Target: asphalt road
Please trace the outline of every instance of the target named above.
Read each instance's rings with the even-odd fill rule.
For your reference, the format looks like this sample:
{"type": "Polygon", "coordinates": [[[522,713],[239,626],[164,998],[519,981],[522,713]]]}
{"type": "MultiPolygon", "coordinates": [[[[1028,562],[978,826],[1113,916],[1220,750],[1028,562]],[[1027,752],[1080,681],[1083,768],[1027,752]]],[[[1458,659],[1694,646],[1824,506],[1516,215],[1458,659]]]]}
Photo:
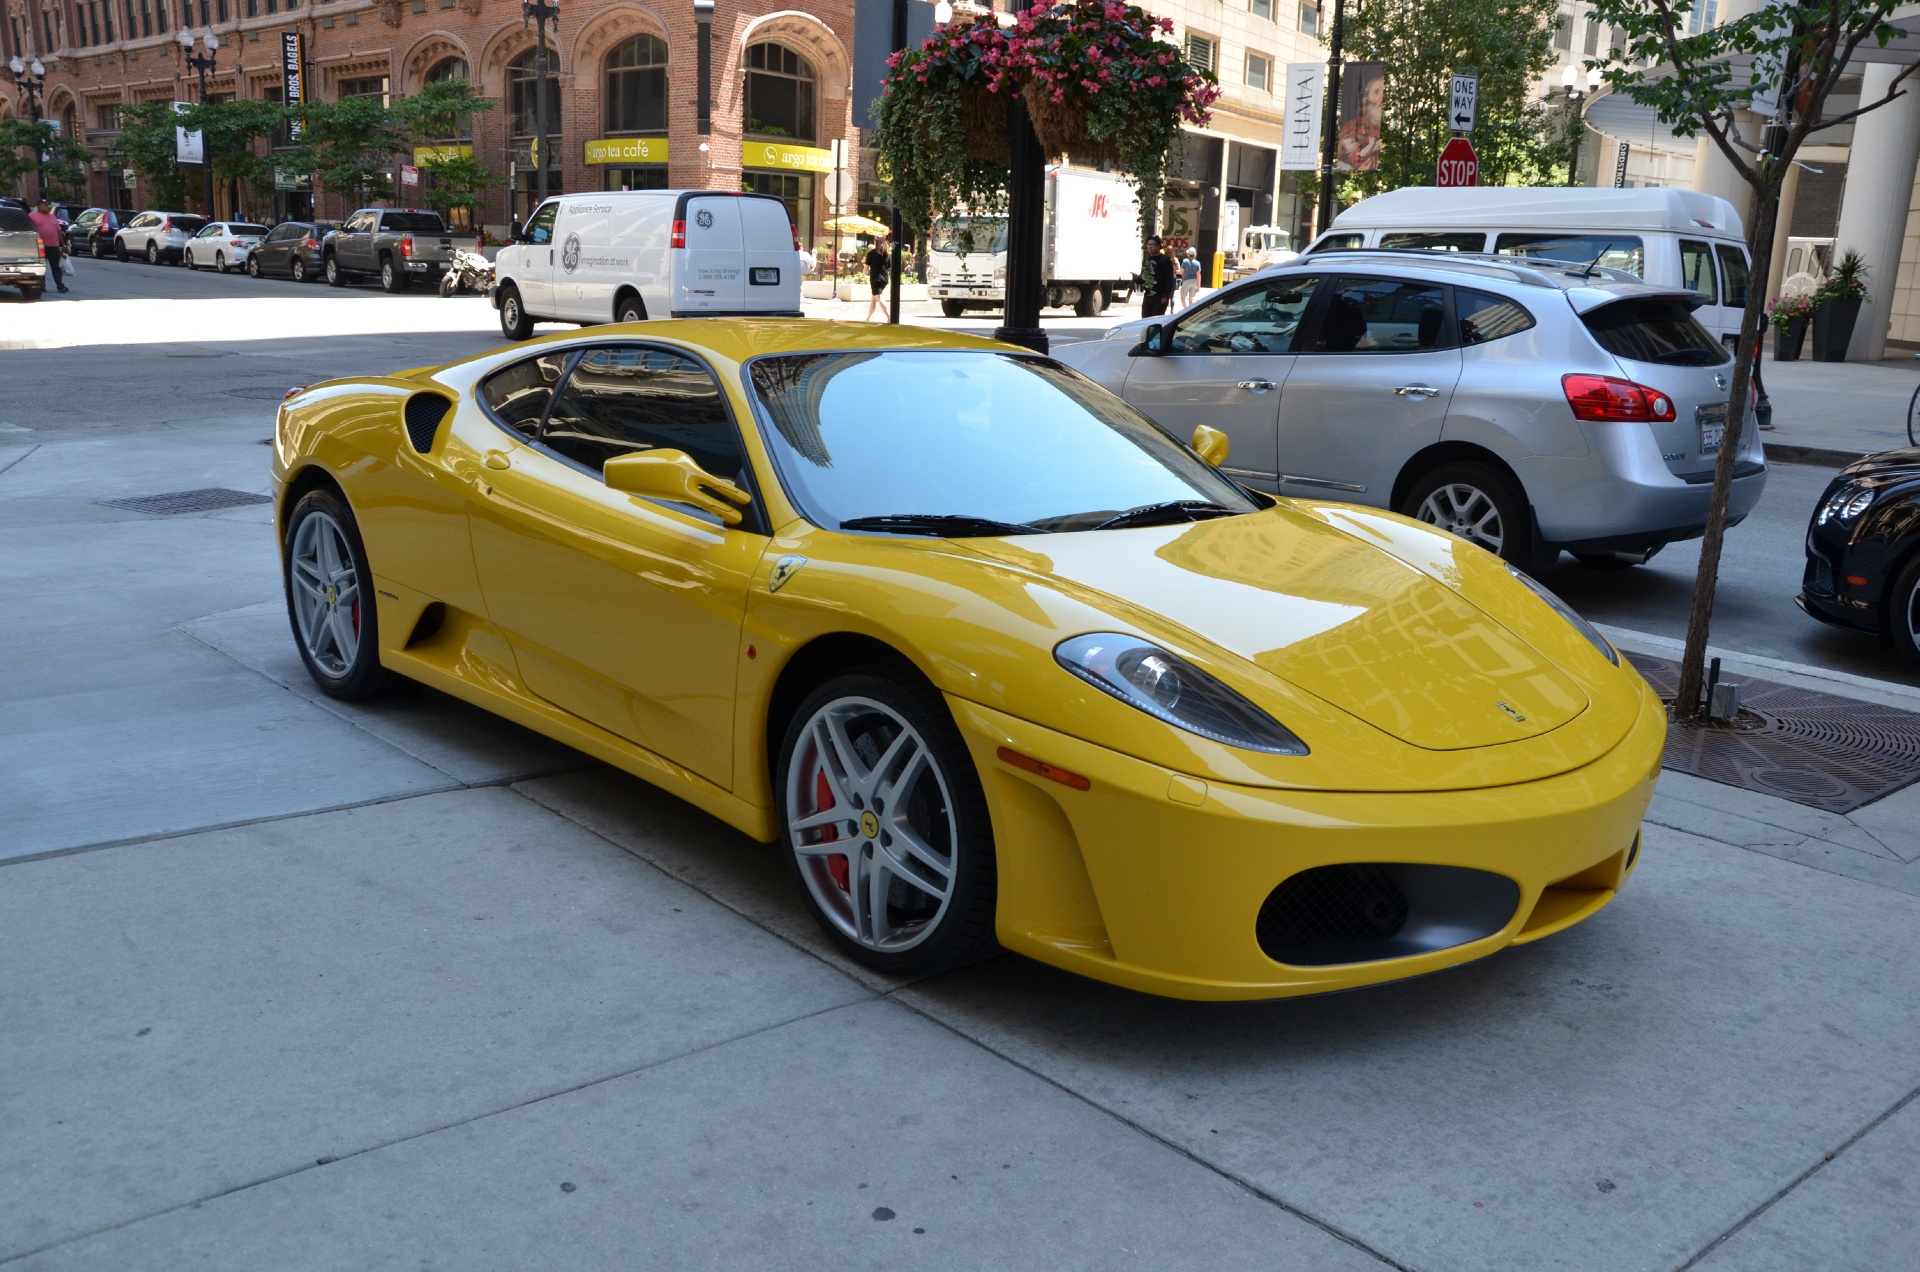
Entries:
{"type": "MultiPolygon", "coordinates": [[[[475,297],[445,300],[426,290],[391,297],[366,284],[342,288],[83,259],[71,293],[29,305],[0,290],[0,365],[8,369],[0,405],[0,445],[78,437],[130,436],[154,429],[269,429],[273,405],[288,386],[327,378],[452,360],[502,343],[491,309],[475,297]],[[39,328],[76,327],[83,345],[60,349],[8,350],[7,338],[39,328]],[[75,323],[72,308],[99,314],[75,323]]],[[[1712,641],[1725,649],[1913,684],[1920,679],[1888,646],[1870,637],[1828,629],[1802,614],[1792,603],[1800,582],[1806,520],[1831,470],[1779,463],[1755,512],[1728,536],[1717,595],[1712,641]]],[[[1645,567],[1596,571],[1565,558],[1542,579],[1596,622],[1682,639],[1698,561],[1698,543],[1674,544],[1645,567]]],[[[1056,344],[1096,337],[1108,326],[1136,315],[1130,307],[1091,321],[1062,314],[1045,322],[1056,344]]],[[[906,306],[907,321],[990,334],[999,317],[986,313],[951,322],[928,303],[906,306]]],[[[819,316],[859,319],[865,304],[808,303],[819,316]]],[[[1823,399],[1843,411],[1845,390],[1835,390],[1823,399]]]]}

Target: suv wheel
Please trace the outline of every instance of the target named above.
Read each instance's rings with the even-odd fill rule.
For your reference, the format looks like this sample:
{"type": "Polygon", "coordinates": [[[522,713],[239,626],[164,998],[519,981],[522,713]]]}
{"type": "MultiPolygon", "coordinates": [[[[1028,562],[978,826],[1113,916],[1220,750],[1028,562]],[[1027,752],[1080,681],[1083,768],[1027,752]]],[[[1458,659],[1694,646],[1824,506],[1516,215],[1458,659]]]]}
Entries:
{"type": "Polygon", "coordinates": [[[146,262],[150,265],[158,265],[161,259],[161,255],[158,243],[149,238],[146,246],[145,255],[146,262]]]}
{"type": "Polygon", "coordinates": [[[787,862],[815,919],[835,945],[863,965],[894,975],[926,974],[993,953],[996,876],[993,836],[979,777],[940,696],[930,686],[902,681],[888,668],[874,667],[842,675],[816,688],[793,716],[779,751],[777,802],[787,862]]]}
{"type": "Polygon", "coordinates": [[[1399,511],[1480,546],[1523,569],[1535,571],[1551,563],[1544,550],[1536,551],[1527,505],[1508,477],[1488,464],[1458,462],[1441,466],[1414,483],[1399,511]]]}
{"type": "Polygon", "coordinates": [[[257,258],[253,256],[249,256],[246,267],[246,271],[249,276],[254,279],[259,279],[261,276],[260,269],[257,258]]]}
{"type": "Polygon", "coordinates": [[[304,283],[308,281],[306,264],[303,258],[296,256],[291,263],[290,270],[292,281],[299,283],[304,283]]]}
{"type": "Polygon", "coordinates": [[[324,267],[325,279],[330,286],[337,287],[343,287],[346,281],[344,272],[338,264],[336,256],[330,254],[325,258],[324,267]]]}
{"type": "Polygon", "coordinates": [[[500,323],[503,334],[510,340],[521,341],[527,339],[532,333],[534,324],[532,319],[524,310],[522,301],[515,287],[509,284],[501,290],[499,306],[500,323]]]}
{"type": "Polygon", "coordinates": [[[118,261],[123,263],[127,262],[130,258],[124,241],[116,235],[114,246],[114,252],[118,261]]]}

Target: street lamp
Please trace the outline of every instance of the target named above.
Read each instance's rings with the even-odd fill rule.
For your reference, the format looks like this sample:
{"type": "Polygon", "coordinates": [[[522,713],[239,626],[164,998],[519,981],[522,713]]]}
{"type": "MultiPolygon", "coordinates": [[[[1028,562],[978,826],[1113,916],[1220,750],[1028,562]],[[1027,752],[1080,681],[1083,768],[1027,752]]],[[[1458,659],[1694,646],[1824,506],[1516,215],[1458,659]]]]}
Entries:
{"type": "MultiPolygon", "coordinates": [[[[210,29],[200,41],[207,52],[203,54],[195,52],[195,38],[184,25],[178,32],[179,51],[185,67],[197,73],[199,88],[199,102],[204,105],[208,97],[207,74],[215,68],[217,51],[221,48],[219,39],[210,29]]],[[[216,216],[213,170],[211,148],[202,129],[201,149],[207,217],[211,220],[216,216]]]]}
{"type": "MultiPolygon", "coordinates": [[[[26,94],[31,122],[38,124],[42,119],[40,100],[46,73],[44,65],[36,56],[28,66],[17,54],[10,61],[8,68],[15,83],[26,94]]],[[[45,151],[36,146],[36,198],[44,198],[44,167],[45,151]]]]}
{"type": "Polygon", "coordinates": [[[552,22],[557,33],[559,5],[548,0],[523,0],[523,28],[528,21],[535,25],[537,38],[535,65],[535,137],[532,157],[536,173],[536,203],[544,201],[548,193],[547,166],[547,96],[546,91],[548,64],[545,32],[547,23],[552,22]]]}
{"type": "Polygon", "coordinates": [[[1598,75],[1570,63],[1560,74],[1561,87],[1566,96],[1571,117],[1571,132],[1568,186],[1578,185],[1578,155],[1584,131],[1583,103],[1597,83],[1598,75]]]}

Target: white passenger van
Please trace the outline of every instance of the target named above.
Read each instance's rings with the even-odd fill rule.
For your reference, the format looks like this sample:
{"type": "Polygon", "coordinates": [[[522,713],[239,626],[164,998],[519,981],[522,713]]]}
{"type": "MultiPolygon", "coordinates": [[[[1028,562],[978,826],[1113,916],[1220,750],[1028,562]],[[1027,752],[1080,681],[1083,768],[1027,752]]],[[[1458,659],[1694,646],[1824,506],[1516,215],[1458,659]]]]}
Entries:
{"type": "Polygon", "coordinates": [[[499,250],[492,299],[508,339],[526,339],[536,321],[557,321],[587,324],[671,317],[756,316],[801,317],[798,240],[783,203],[772,196],[705,190],[648,190],[570,194],[548,199],[535,210],[512,245],[499,250]]]}
{"type": "Polygon", "coordinates": [[[1438,188],[1410,187],[1379,194],[1347,208],[1308,249],[1308,253],[1361,247],[1517,255],[1587,263],[1623,270],[1655,284],[1689,289],[1707,297],[1694,318],[1725,341],[1738,338],[1749,273],[1742,221],[1730,202],[1701,192],[1661,188],[1509,187],[1438,188]]]}

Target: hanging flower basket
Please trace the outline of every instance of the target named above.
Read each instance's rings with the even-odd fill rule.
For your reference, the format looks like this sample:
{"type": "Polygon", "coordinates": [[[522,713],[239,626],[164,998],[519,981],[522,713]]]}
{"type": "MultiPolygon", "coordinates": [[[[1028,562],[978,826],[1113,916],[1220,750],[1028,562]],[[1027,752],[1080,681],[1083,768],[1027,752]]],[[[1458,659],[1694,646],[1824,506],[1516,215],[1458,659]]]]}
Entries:
{"type": "Polygon", "coordinates": [[[1068,98],[1056,102],[1050,91],[1036,81],[1029,81],[1022,90],[1029,118],[1045,153],[1051,157],[1065,157],[1082,166],[1097,167],[1117,165],[1121,160],[1117,148],[1108,142],[1095,140],[1088,133],[1088,115],[1084,101],[1068,98]]]}
{"type": "Polygon", "coordinates": [[[960,122],[964,135],[963,147],[967,158],[1004,165],[1010,163],[1010,148],[1008,96],[992,92],[982,85],[963,88],[960,95],[960,122]]]}

